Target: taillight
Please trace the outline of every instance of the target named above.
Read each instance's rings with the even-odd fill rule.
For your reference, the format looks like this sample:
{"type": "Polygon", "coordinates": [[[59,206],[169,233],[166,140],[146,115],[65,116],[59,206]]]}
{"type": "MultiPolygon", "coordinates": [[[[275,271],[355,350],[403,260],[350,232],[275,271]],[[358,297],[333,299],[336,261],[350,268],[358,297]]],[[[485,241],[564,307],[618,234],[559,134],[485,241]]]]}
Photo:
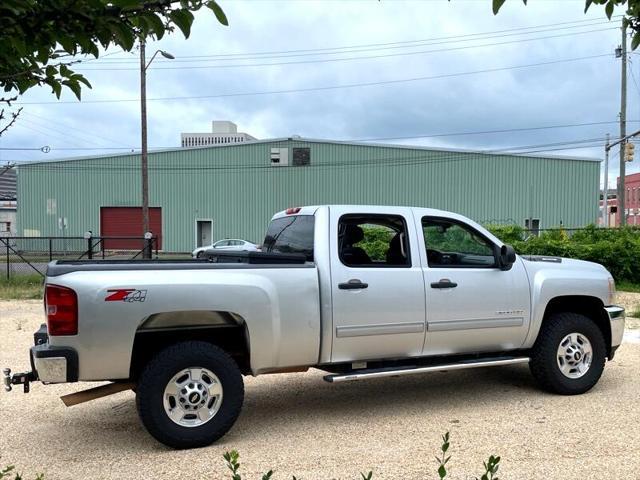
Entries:
{"type": "Polygon", "coordinates": [[[47,284],[45,290],[45,308],[47,320],[48,334],[52,336],[71,335],[76,335],[78,331],[77,296],[74,290],[69,288],[60,286],[47,284]]]}
{"type": "Polygon", "coordinates": [[[287,215],[296,214],[300,212],[302,208],[300,207],[294,207],[286,209],[286,212],[285,212],[287,215]]]}

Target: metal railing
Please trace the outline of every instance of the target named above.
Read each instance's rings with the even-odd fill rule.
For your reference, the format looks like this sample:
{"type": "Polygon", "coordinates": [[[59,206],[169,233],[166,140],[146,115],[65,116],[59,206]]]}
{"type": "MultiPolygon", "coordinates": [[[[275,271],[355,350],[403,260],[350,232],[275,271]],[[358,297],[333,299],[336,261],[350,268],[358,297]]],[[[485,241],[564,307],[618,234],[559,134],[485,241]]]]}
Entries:
{"type": "Polygon", "coordinates": [[[82,237],[0,237],[0,254],[2,261],[0,268],[0,276],[10,279],[12,275],[37,274],[44,276],[48,262],[55,260],[96,260],[119,259],[140,259],[158,257],[158,237],[149,237],[113,236],[107,237],[86,235],[82,237]]]}

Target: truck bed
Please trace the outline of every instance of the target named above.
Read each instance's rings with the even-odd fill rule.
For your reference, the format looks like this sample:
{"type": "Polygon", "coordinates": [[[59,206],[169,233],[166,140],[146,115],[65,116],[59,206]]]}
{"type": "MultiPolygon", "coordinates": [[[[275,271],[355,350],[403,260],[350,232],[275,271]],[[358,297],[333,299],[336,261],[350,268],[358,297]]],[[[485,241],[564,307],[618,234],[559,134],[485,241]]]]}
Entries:
{"type": "Polygon", "coordinates": [[[138,270],[185,270],[218,269],[245,269],[268,268],[313,268],[314,264],[306,261],[305,255],[258,252],[221,252],[213,254],[208,254],[206,258],[200,259],[185,259],[181,260],[167,259],[141,260],[77,260],[73,261],[59,260],[49,263],[46,274],[49,278],[77,271],[115,271],[138,270]]]}

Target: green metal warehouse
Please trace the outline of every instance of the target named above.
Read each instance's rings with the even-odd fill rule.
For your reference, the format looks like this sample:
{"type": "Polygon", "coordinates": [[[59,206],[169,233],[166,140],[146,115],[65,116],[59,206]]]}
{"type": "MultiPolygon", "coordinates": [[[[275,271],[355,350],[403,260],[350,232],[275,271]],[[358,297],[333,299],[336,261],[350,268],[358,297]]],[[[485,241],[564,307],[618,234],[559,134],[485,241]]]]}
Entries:
{"type": "MultiPolygon", "coordinates": [[[[514,223],[525,226],[531,218],[533,227],[580,227],[596,221],[599,190],[599,159],[499,154],[427,148],[353,143],[295,138],[236,144],[154,151],[149,154],[149,189],[153,231],[161,236],[161,250],[185,252],[211,239],[241,238],[260,243],[272,213],[292,206],[322,204],[381,204],[425,206],[459,212],[481,223],[514,223]]],[[[127,227],[126,217],[139,218],[139,207],[141,203],[140,154],[125,154],[77,158],[27,164],[18,166],[18,236],[81,236],[87,230],[104,235],[115,232],[142,235],[141,225],[137,220],[127,227]]]]}

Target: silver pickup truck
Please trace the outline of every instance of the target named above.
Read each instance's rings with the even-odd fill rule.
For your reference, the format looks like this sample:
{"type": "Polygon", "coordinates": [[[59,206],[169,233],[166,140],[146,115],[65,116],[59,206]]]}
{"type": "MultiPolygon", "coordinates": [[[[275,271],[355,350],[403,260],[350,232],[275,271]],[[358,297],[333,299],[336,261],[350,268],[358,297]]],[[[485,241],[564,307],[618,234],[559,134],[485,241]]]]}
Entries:
{"type": "Polygon", "coordinates": [[[620,344],[624,328],[624,309],[612,305],[616,287],[608,270],[595,263],[550,257],[521,257],[480,225],[458,214],[423,208],[367,206],[319,206],[288,209],[273,216],[260,253],[215,254],[205,259],[178,261],[60,261],[49,264],[45,286],[46,323],[35,335],[35,344],[30,351],[32,371],[14,374],[5,368],[5,387],[22,384],[27,392],[30,381],[53,383],[109,380],[103,393],[84,396],[85,400],[126,388],[134,389],[141,422],[158,441],[176,448],[204,447],[226,434],[240,413],[244,394],[243,375],[304,371],[311,367],[326,371],[325,381],[337,382],[447,370],[527,363],[541,388],[564,395],[581,394],[595,385],[620,344]]]}

